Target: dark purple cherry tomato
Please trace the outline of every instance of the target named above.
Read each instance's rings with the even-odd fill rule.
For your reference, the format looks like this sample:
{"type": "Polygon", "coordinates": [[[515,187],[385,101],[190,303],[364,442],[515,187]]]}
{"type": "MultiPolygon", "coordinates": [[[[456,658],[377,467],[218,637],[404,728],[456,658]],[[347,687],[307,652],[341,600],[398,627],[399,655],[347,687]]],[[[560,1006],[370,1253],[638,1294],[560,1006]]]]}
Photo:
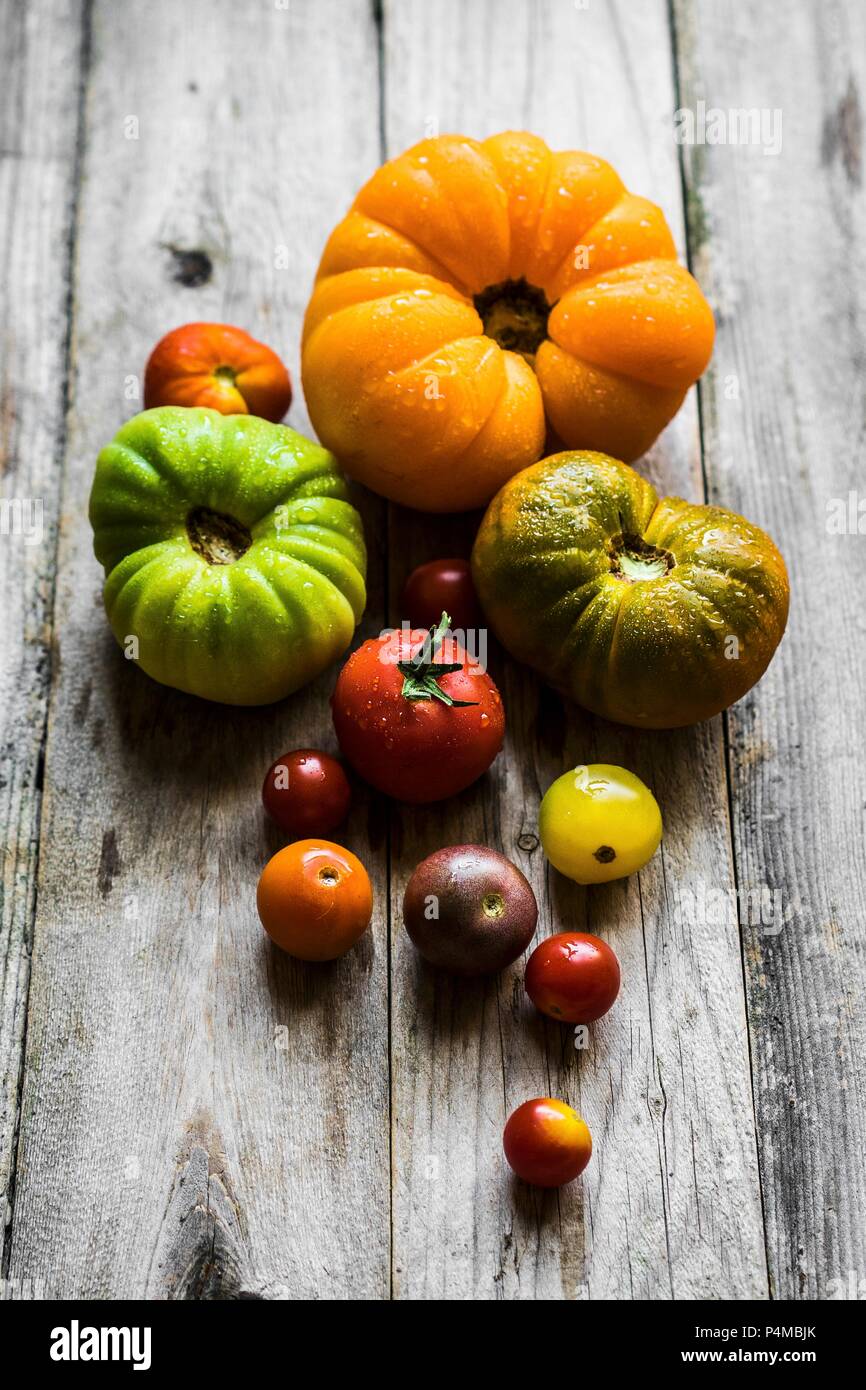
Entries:
{"type": "Polygon", "coordinates": [[[403,906],[405,928],[417,949],[431,964],[456,975],[469,976],[495,972],[504,969],[526,949],[534,933],[537,919],[537,906],[533,890],[522,872],[501,854],[481,845],[465,845],[445,848],[430,855],[416,867],[406,887],[403,906]]]}

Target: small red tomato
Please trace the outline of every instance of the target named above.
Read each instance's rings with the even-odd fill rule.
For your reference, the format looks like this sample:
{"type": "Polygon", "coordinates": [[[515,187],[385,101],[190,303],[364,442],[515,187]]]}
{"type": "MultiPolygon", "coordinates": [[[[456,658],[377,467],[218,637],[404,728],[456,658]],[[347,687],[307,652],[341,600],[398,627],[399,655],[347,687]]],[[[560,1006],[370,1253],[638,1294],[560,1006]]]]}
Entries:
{"type": "Polygon", "coordinates": [[[590,934],[575,932],[564,932],[542,940],[530,956],[525,973],[525,988],[531,1000],[540,1011],[557,1020],[570,1023],[591,1023],[602,1017],[611,1007],[617,997],[620,986],[620,967],[615,953],[604,941],[590,934]]]}
{"type": "Polygon", "coordinates": [[[462,559],[441,559],[419,566],[409,575],[403,590],[401,616],[409,620],[413,627],[428,628],[436,625],[443,610],[450,615],[452,629],[465,634],[482,626],[483,618],[473,582],[469,562],[462,559]]]}
{"type": "Polygon", "coordinates": [[[169,405],[212,408],[224,414],[252,414],[273,422],[282,421],[292,401],[292,388],[288,372],[277,354],[241,329],[225,324],[191,323],[172,330],[153,349],[145,370],[144,401],[146,408],[169,405]]]}
{"type": "Polygon", "coordinates": [[[487,672],[473,667],[462,645],[447,633],[449,619],[444,613],[433,634],[417,629],[395,631],[367,641],[348,659],[339,676],[332,699],[333,721],[342,752],[361,777],[386,794],[408,803],[424,803],[443,799],[463,790],[486,771],[502,747],[505,722],[501,696],[487,672]]]}
{"type": "Polygon", "coordinates": [[[561,1186],[573,1180],[584,1170],[591,1156],[592,1142],[589,1129],[577,1112],[560,1100],[549,1098],[538,1098],[526,1102],[513,1112],[505,1126],[503,1142],[506,1159],[518,1177],[536,1186],[548,1188],[561,1186]]]}
{"type": "Polygon", "coordinates": [[[351,796],[348,780],[340,763],[327,753],[312,749],[298,749],[283,755],[267,771],[262,788],[262,798],[266,811],[280,827],[292,837],[300,839],[323,834],[333,829],[344,820],[348,812],[351,796]]]}

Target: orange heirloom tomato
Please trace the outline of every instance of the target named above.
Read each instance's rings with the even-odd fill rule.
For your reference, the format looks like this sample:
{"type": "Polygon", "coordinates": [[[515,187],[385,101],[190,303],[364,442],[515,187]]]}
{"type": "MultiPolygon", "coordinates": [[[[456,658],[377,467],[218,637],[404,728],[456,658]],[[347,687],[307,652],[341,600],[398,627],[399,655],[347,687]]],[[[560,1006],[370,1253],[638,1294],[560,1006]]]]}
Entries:
{"type": "Polygon", "coordinates": [[[291,404],[292,390],[288,371],[276,353],[241,329],[224,324],[192,323],[173,330],[160,340],[151,354],[145,372],[144,395],[146,408],[168,405],[211,408],[228,415],[249,414],[277,423],[283,419],[291,404]]]}
{"type": "Polygon", "coordinates": [[[358,479],[384,496],[422,510],[445,512],[480,507],[514,474],[540,458],[548,424],[565,446],[599,450],[632,461],[651,445],[709,362],[714,336],[713,316],[694,278],[677,262],[673,239],[660,208],[628,191],[610,164],[585,152],[552,152],[540,138],[526,132],[507,132],[480,142],[453,134],[423,141],[376,171],[326,244],[304,325],[302,371],[308,410],[319,438],[358,479]]]}
{"type": "Polygon", "coordinates": [[[359,859],[345,848],[325,840],[306,839],[288,845],[272,857],[261,874],[257,892],[257,907],[264,929],[276,945],[295,957],[308,961],[332,960],[346,953],[364,933],[371,919],[373,903],[372,890],[368,874],[359,859]]]}
{"type": "Polygon", "coordinates": [[[538,1187],[559,1187],[573,1180],[585,1169],[591,1157],[592,1143],[589,1129],[577,1112],[560,1100],[547,1097],[527,1101],[511,1114],[505,1126],[503,1142],[506,1159],[517,1176],[538,1187]]]}

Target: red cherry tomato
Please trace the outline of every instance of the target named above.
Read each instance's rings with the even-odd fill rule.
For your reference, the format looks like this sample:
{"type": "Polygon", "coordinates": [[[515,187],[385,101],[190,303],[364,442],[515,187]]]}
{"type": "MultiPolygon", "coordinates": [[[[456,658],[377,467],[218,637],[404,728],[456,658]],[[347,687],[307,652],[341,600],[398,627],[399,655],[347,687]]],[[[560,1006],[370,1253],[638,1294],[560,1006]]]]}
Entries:
{"type": "Polygon", "coordinates": [[[419,566],[408,576],[403,591],[401,616],[407,618],[414,627],[429,629],[437,624],[443,611],[450,615],[452,630],[463,633],[478,629],[484,622],[472,579],[469,562],[462,559],[441,559],[419,566]]]}
{"type": "Polygon", "coordinates": [[[333,720],[343,754],[363,779],[390,796],[411,803],[431,802],[457,794],[485,772],[501,748],[505,722],[501,698],[493,681],[484,671],[474,669],[462,645],[454,637],[445,635],[448,618],[443,614],[434,637],[419,629],[397,631],[365,642],[349,659],[340,673],[332,699],[333,720]]]}
{"type": "Polygon", "coordinates": [[[154,348],[146,366],[144,386],[145,408],[169,405],[212,408],[224,414],[252,414],[274,422],[282,421],[291,404],[292,390],[288,371],[276,353],[241,329],[226,324],[190,323],[175,329],[164,336],[154,348]]]}
{"type": "Polygon", "coordinates": [[[266,811],[282,829],[294,838],[301,839],[323,834],[333,829],[345,819],[350,805],[351,791],[345,772],[339,762],[327,753],[312,749],[299,749],[285,754],[274,763],[266,774],[262,789],[262,798],[266,811]]]}
{"type": "Polygon", "coordinates": [[[591,1023],[603,1016],[612,1006],[620,989],[620,967],[615,953],[604,941],[590,934],[575,932],[564,932],[542,940],[530,956],[525,973],[525,988],[531,1000],[540,1011],[557,1020],[570,1023],[591,1023]]]}
{"type": "Polygon", "coordinates": [[[592,1144],[590,1132],[584,1121],[570,1106],[559,1100],[551,1098],[537,1098],[524,1103],[509,1117],[504,1130],[503,1142],[506,1159],[517,1176],[527,1182],[540,1187],[558,1187],[573,1180],[584,1170],[591,1156],[592,1144]]]}

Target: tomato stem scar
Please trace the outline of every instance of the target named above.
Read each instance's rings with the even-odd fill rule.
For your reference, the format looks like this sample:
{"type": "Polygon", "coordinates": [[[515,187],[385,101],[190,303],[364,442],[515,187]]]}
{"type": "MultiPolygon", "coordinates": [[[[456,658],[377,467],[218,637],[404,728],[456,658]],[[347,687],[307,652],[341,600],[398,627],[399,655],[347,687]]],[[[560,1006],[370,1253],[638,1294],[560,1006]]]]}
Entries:
{"type": "Polygon", "coordinates": [[[611,863],[616,857],[616,852],[611,846],[605,845],[601,845],[594,853],[594,857],[601,863],[611,863]]]}

